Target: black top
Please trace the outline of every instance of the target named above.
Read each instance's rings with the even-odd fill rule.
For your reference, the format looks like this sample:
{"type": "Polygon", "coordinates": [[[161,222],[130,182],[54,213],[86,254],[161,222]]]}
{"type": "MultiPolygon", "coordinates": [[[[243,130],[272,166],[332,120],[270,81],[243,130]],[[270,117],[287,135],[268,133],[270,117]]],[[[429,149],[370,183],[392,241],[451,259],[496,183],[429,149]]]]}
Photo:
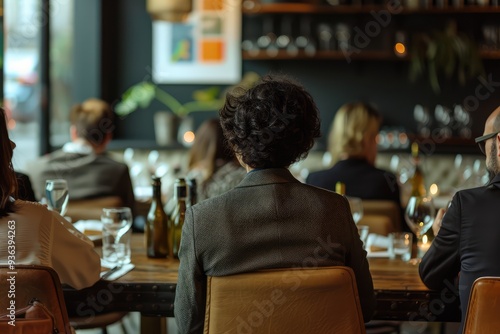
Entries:
{"type": "MultiPolygon", "coordinates": [[[[341,182],[345,184],[345,196],[357,197],[367,200],[389,200],[394,202],[401,208],[400,191],[396,177],[393,173],[379,169],[370,164],[367,160],[360,158],[350,158],[339,161],[331,168],[326,170],[310,173],[306,179],[306,183],[315,186],[323,188],[328,190],[335,191],[335,186],[337,182],[341,182]]],[[[409,227],[404,222],[404,211],[401,209],[401,219],[403,231],[410,231],[409,227]]]]}
{"type": "Polygon", "coordinates": [[[400,191],[395,175],[389,172],[376,168],[364,159],[359,159],[351,158],[349,159],[338,161],[331,169],[311,173],[306,179],[306,183],[315,186],[330,190],[335,192],[335,183],[340,182],[345,184],[346,195],[369,200],[390,200],[395,202],[400,206],[400,191]]]}

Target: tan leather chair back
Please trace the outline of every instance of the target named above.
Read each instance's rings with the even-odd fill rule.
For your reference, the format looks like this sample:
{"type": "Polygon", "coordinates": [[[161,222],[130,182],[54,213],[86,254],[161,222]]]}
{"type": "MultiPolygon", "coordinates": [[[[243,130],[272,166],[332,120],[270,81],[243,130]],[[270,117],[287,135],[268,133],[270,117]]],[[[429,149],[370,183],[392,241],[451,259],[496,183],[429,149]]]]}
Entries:
{"type": "Polygon", "coordinates": [[[370,233],[375,233],[383,235],[388,235],[389,233],[401,231],[401,210],[395,202],[387,200],[363,200],[363,216],[358,225],[366,225],[370,226],[370,233]]]}
{"type": "Polygon", "coordinates": [[[108,196],[106,197],[101,197],[89,199],[77,200],[69,200],[67,211],[65,215],[71,217],[73,223],[79,220],[100,220],[101,216],[102,208],[107,207],[120,207],[124,205],[120,197],[116,196],[108,196]]]}
{"type": "Polygon", "coordinates": [[[277,269],[219,277],[207,277],[207,297],[204,333],[251,333],[255,334],[264,333],[303,333],[327,334],[335,333],[352,334],[365,333],[365,331],[354,274],[351,268],[340,266],[335,267],[322,267],[311,269],[277,269]]]}
{"type": "Polygon", "coordinates": [[[15,304],[18,309],[28,306],[29,302],[35,297],[52,312],[58,329],[60,333],[72,333],[68,318],[67,312],[61,284],[58,275],[52,268],[43,266],[31,265],[16,265],[14,270],[9,269],[7,265],[0,265],[0,289],[5,295],[0,298],[0,307],[2,315],[9,305],[10,301],[7,297],[7,293],[10,288],[10,281],[6,280],[12,276],[15,276],[15,304]],[[17,273],[14,275],[9,273],[13,271],[17,273]]]}
{"type": "Polygon", "coordinates": [[[474,334],[478,333],[483,334],[496,334],[500,332],[500,277],[479,277],[474,283],[471,290],[465,322],[464,329],[464,334],[474,334]]]}

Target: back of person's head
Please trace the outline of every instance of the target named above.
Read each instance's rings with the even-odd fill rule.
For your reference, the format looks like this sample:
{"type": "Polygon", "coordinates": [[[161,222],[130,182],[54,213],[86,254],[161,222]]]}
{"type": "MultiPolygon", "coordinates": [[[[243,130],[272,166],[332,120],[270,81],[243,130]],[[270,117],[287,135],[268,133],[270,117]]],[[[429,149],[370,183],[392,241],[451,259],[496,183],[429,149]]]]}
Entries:
{"type": "Polygon", "coordinates": [[[104,101],[99,99],[92,98],[73,106],[70,115],[70,119],[71,125],[75,127],[77,136],[85,140],[94,146],[98,146],[104,143],[111,134],[114,129],[114,115],[110,105],[104,101]]]}
{"type": "Polygon", "coordinates": [[[305,157],[314,144],[314,139],[320,136],[320,128],[319,111],[311,95],[299,84],[283,76],[266,76],[253,87],[245,91],[236,90],[227,94],[225,104],[220,111],[221,124],[228,143],[240,160],[252,168],[287,167],[293,163],[305,157]]]}
{"type": "Polygon", "coordinates": [[[7,126],[7,121],[5,111],[0,107],[0,186],[0,217],[6,216],[10,212],[12,212],[13,204],[10,199],[11,196],[16,196],[17,190],[17,181],[13,167],[12,162],[14,143],[9,138],[7,126]]]}
{"type": "Polygon", "coordinates": [[[197,130],[195,136],[195,140],[190,150],[188,166],[189,169],[202,168],[205,170],[205,177],[210,178],[216,170],[217,166],[235,160],[233,152],[227,147],[220,122],[218,119],[211,119],[204,122],[197,130]]]}
{"type": "Polygon", "coordinates": [[[371,106],[367,104],[359,102],[343,104],[337,112],[334,118],[330,132],[328,142],[328,147],[331,154],[333,162],[336,162],[342,158],[353,157],[362,157],[367,158],[366,154],[373,154],[373,152],[367,152],[366,143],[375,143],[376,138],[380,125],[381,117],[377,110],[371,106]]]}

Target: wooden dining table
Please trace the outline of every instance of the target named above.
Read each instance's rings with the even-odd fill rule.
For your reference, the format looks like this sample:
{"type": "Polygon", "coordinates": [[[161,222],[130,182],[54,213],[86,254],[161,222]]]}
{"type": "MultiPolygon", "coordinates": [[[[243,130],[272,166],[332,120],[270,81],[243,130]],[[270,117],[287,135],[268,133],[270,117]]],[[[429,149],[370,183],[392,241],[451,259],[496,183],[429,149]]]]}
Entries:
{"type": "MultiPolygon", "coordinates": [[[[143,316],[154,317],[173,317],[174,300],[178,273],[179,261],[174,259],[151,259],[146,256],[144,244],[144,236],[140,234],[133,234],[131,243],[133,270],[113,281],[101,280],[91,287],[81,290],[75,290],[68,287],[64,289],[64,294],[69,316],[91,316],[101,313],[117,311],[140,312],[143,316]]],[[[373,319],[380,320],[443,322],[456,322],[460,321],[458,290],[451,285],[438,291],[429,290],[421,281],[418,272],[418,266],[398,260],[392,260],[385,258],[370,258],[369,263],[377,301],[376,312],[373,319]]]]}

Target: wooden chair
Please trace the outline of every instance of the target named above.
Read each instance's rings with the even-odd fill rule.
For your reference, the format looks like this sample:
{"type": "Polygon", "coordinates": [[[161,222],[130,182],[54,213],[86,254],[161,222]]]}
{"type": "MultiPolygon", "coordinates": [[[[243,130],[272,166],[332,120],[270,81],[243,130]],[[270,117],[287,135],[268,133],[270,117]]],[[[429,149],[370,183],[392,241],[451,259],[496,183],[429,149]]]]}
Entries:
{"type": "Polygon", "coordinates": [[[116,196],[107,196],[105,197],[101,197],[88,199],[76,200],[70,200],[68,204],[66,215],[67,216],[71,217],[72,221],[75,222],[79,220],[100,220],[102,208],[107,207],[120,207],[124,205],[120,197],[116,196]]]}
{"type": "Polygon", "coordinates": [[[0,265],[0,291],[5,294],[0,299],[0,308],[5,312],[11,300],[6,296],[10,288],[10,282],[6,280],[12,276],[15,276],[15,302],[16,308],[21,308],[27,306],[34,297],[43,304],[51,312],[54,317],[55,324],[59,333],[72,333],[71,327],[69,321],[65,302],[61,284],[58,275],[52,268],[43,266],[33,265],[17,265],[12,269],[5,265],[0,265]],[[14,272],[17,274],[10,274],[14,272]]]}
{"type": "Polygon", "coordinates": [[[352,334],[365,333],[364,324],[354,274],[351,268],[341,266],[335,267],[320,267],[312,269],[277,269],[219,277],[207,277],[207,297],[204,330],[205,334],[230,332],[235,331],[257,334],[262,333],[306,333],[325,334],[335,333],[352,334]]]}
{"type": "Polygon", "coordinates": [[[463,333],[468,334],[478,333],[485,334],[494,334],[499,333],[500,329],[500,277],[481,277],[476,279],[471,289],[466,316],[463,333]]]}
{"type": "Polygon", "coordinates": [[[363,216],[358,225],[368,225],[370,228],[368,232],[383,235],[387,235],[392,232],[401,232],[401,210],[395,202],[387,200],[363,200],[363,216]]]}

